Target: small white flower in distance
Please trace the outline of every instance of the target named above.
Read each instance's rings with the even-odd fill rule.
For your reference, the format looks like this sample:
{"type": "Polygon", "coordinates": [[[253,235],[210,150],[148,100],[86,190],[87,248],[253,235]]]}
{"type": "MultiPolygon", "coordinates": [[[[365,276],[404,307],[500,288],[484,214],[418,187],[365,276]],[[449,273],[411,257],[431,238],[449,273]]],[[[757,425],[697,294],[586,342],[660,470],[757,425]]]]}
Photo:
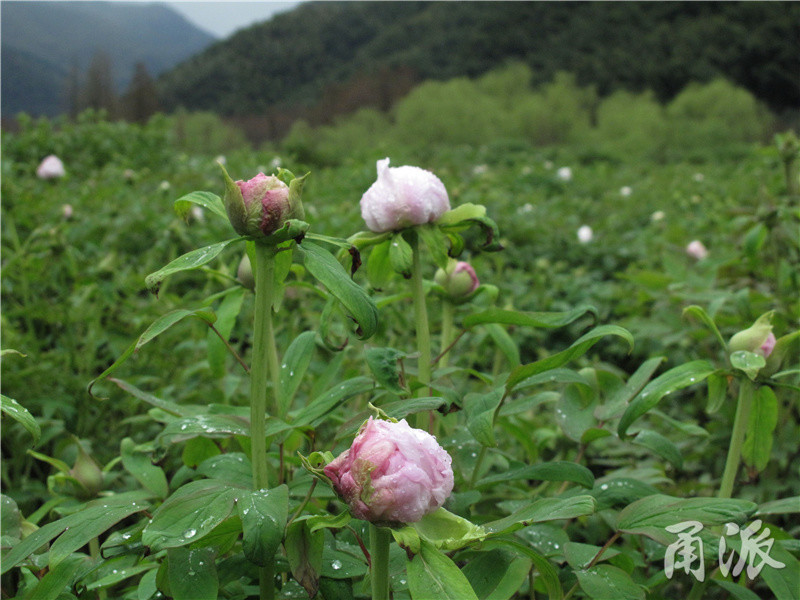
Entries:
{"type": "Polygon", "coordinates": [[[73,207],[69,204],[65,204],[63,205],[62,206],[62,215],[65,221],[66,220],[70,220],[73,215],[73,207]]]}
{"type": "Polygon", "coordinates": [[[480,175],[485,174],[488,170],[488,166],[484,164],[480,165],[478,165],[474,166],[472,171],[473,175],[480,175]]]}
{"type": "Polygon", "coordinates": [[[693,175],[693,180],[696,182],[700,182],[704,181],[704,176],[703,174],[698,172],[693,175]]]}
{"type": "Polygon", "coordinates": [[[171,186],[169,182],[170,181],[163,180],[159,185],[159,190],[164,191],[165,191],[169,190],[171,186]]]}
{"type": "Polygon", "coordinates": [[[705,259],[708,255],[708,251],[702,242],[698,240],[693,240],[687,245],[686,249],[686,253],[691,257],[697,260],[701,260],[705,259]]]}
{"type": "Polygon", "coordinates": [[[629,186],[623,186],[620,190],[620,195],[624,197],[629,197],[632,193],[632,188],[629,186]]]}
{"type": "Polygon", "coordinates": [[[665,215],[664,211],[659,210],[654,212],[653,212],[650,218],[652,222],[656,222],[660,221],[664,219],[665,215]]]}
{"type": "Polygon", "coordinates": [[[226,163],[226,157],[223,155],[219,155],[214,159],[214,163],[219,163],[217,164],[225,165],[226,163]]]}
{"type": "Polygon", "coordinates": [[[570,181],[572,178],[572,171],[570,167],[562,167],[558,169],[557,174],[558,179],[565,181],[570,181]]]}
{"type": "Polygon", "coordinates": [[[544,167],[546,170],[550,170],[554,167],[554,163],[552,161],[548,160],[544,162],[544,167]]]}
{"type": "Polygon", "coordinates": [[[65,175],[65,169],[61,160],[56,155],[50,155],[43,159],[37,168],[36,173],[40,179],[54,179],[62,177],[65,175]]]}
{"type": "Polygon", "coordinates": [[[593,238],[593,231],[589,225],[583,225],[578,229],[577,234],[578,239],[580,243],[585,244],[591,242],[593,238]]]}

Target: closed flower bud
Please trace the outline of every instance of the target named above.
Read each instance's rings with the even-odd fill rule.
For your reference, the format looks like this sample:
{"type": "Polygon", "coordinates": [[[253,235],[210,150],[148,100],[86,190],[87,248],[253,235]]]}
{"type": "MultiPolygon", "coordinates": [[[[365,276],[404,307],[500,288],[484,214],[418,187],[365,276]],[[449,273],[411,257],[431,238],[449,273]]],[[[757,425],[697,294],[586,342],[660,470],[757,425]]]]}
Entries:
{"type": "Polygon", "coordinates": [[[251,262],[247,254],[244,254],[239,264],[237,272],[237,279],[243,286],[251,290],[255,290],[255,282],[253,274],[251,262]]]}
{"type": "Polygon", "coordinates": [[[302,219],[305,213],[299,197],[300,183],[293,189],[276,176],[260,173],[248,181],[232,181],[221,164],[227,186],[224,201],[227,213],[234,230],[241,235],[256,238],[262,238],[270,235],[282,228],[289,219],[302,219]]]}
{"type": "Polygon", "coordinates": [[[401,229],[434,221],[450,209],[449,197],[444,185],[438,177],[429,171],[413,166],[389,167],[389,158],[377,162],[378,179],[364,194],[360,202],[362,216],[371,232],[383,232],[401,229]]]}
{"type": "Polygon", "coordinates": [[[84,450],[82,445],[78,442],[78,455],[75,463],[69,474],[73,477],[80,483],[81,487],[78,491],[78,495],[83,499],[87,499],[95,497],[103,488],[103,474],[101,469],[91,456],[84,450]]]}
{"type": "Polygon", "coordinates": [[[325,467],[325,474],[330,478],[337,493],[349,506],[351,513],[357,518],[384,524],[411,523],[440,508],[451,493],[454,482],[450,456],[429,433],[410,427],[404,419],[398,422],[375,420],[371,417],[362,427],[353,442],[352,446],[325,467]]]}
{"type": "Polygon", "coordinates": [[[36,173],[40,179],[53,179],[63,177],[65,174],[64,166],[61,160],[55,155],[50,155],[43,159],[37,168],[36,173]]]}
{"type": "Polygon", "coordinates": [[[753,325],[749,328],[739,332],[732,336],[729,342],[729,348],[730,352],[747,351],[767,357],[772,353],[776,343],[776,339],[772,331],[771,319],[773,314],[773,310],[759,317],[753,325]]]}
{"type": "Polygon", "coordinates": [[[702,242],[698,240],[694,240],[687,245],[686,249],[686,253],[691,257],[697,260],[701,260],[705,259],[708,255],[708,251],[702,242]]]}
{"type": "Polygon", "coordinates": [[[469,296],[479,287],[480,283],[478,278],[473,268],[469,263],[462,261],[451,261],[446,269],[439,268],[434,276],[434,281],[445,290],[450,299],[455,301],[463,299],[469,296]]]}

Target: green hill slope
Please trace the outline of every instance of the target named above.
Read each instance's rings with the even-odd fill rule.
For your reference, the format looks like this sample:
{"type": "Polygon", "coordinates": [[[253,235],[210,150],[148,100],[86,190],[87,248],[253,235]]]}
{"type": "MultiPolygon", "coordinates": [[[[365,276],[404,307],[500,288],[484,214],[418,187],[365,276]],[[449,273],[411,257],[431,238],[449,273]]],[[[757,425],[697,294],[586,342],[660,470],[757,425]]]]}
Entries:
{"type": "MultiPolygon", "coordinates": [[[[524,61],[534,69],[534,83],[549,81],[558,70],[575,73],[580,84],[595,84],[602,95],[620,88],[634,90],[652,89],[661,100],[671,98],[691,80],[707,81],[721,75],[743,86],[777,110],[800,107],[800,36],[800,4],[788,2],[699,3],[487,2],[311,2],[217,43],[163,76],[160,84],[165,106],[215,110],[230,115],[252,115],[276,106],[293,107],[318,105],[318,111],[329,115],[337,111],[335,106],[319,108],[320,101],[331,100],[331,86],[366,86],[370,77],[404,68],[417,80],[480,74],[511,59],[524,61]]],[[[364,104],[375,103],[374,93],[364,104]]]]}

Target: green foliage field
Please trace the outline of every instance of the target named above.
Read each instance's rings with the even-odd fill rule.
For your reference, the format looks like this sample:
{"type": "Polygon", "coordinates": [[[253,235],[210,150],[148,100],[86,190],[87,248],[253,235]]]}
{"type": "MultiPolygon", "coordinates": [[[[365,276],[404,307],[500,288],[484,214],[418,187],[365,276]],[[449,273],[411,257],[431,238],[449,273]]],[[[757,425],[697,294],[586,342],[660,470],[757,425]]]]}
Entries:
{"type": "MultiPolygon", "coordinates": [[[[454,309],[456,328],[465,330],[436,379],[452,412],[442,418],[442,444],[454,457],[457,490],[446,508],[479,524],[496,520],[525,524],[507,545],[466,546],[450,553],[476,592],[496,586],[496,598],[580,597],[689,597],[691,578],[663,576],[664,547],[640,523],[643,498],[711,498],[717,491],[736,406],[725,379],[660,387],[660,403],[637,417],[634,442],[617,433],[627,387],[690,363],[701,380],[700,360],[721,368],[728,357],[699,315],[710,315],[725,340],[770,310],[776,335],[790,334],[800,325],[800,216],[793,172],[773,140],[773,121],[749,93],[722,80],[688,87],[665,107],[651,95],[620,92],[602,98],[566,74],[532,90],[528,67],[514,65],[481,77],[423,84],[387,114],[366,110],[318,130],[299,123],[282,144],[251,150],[237,132],[209,113],[158,116],[145,125],[106,122],[101,114],[85,113],[75,122],[23,120],[19,133],[2,133],[2,340],[3,354],[2,394],[27,408],[36,425],[2,417],[3,552],[40,527],[92,505],[59,466],[79,460],[77,440],[103,468],[101,489],[123,499],[146,500],[150,516],[167,492],[211,482],[215,465],[236,485],[249,475],[231,463],[246,459],[250,441],[240,434],[187,432],[179,425],[202,409],[235,420],[246,414],[248,377],[197,311],[151,339],[141,334],[169,311],[212,309],[221,335],[247,362],[252,345],[253,295],[236,280],[244,246],[231,246],[205,267],[173,275],[152,295],[144,277],[188,251],[234,237],[229,224],[208,209],[177,216],[173,201],[195,190],[224,191],[218,161],[238,180],[282,167],[310,175],[302,199],[314,232],[345,239],[363,228],[358,200],[375,179],[376,160],[389,156],[393,165],[417,165],[435,172],[447,187],[452,205],[483,204],[499,227],[502,252],[480,254],[481,233],[469,231],[465,253],[482,282],[498,288],[454,309]],[[485,431],[464,410],[467,399],[519,366],[549,359],[561,366],[523,382],[485,431]],[[555,524],[511,518],[532,499],[556,499],[576,509],[555,524]],[[594,326],[619,326],[632,333],[633,347],[617,332],[562,364],[558,358],[594,326]],[[501,326],[485,315],[498,308],[523,314],[575,312],[561,327],[531,326],[518,316],[501,326]],[[34,173],[41,158],[54,152],[65,162],[66,176],[42,181],[34,173]],[[138,339],[146,341],[113,374],[89,393],[86,388],[138,339]],[[607,563],[587,566],[611,535],[624,535],[607,563]],[[710,253],[698,261],[684,250],[692,240],[701,240],[710,253]],[[478,443],[493,425],[501,445],[490,449],[478,443]],[[569,464],[555,477],[525,468],[569,464]],[[508,577],[499,583],[487,575],[499,563],[508,577]],[[592,241],[579,243],[577,229],[591,226],[592,241]],[[624,586],[609,596],[608,580],[624,586]]],[[[381,312],[377,335],[365,342],[357,340],[346,317],[326,311],[326,293],[295,258],[277,318],[277,344],[284,350],[305,331],[315,331],[306,377],[298,383],[295,406],[298,410],[338,381],[373,382],[345,404],[335,404],[312,428],[293,429],[280,446],[295,475],[289,483],[290,515],[312,489],[296,454],[345,448],[371,402],[384,407],[405,398],[366,366],[365,351],[390,347],[415,355],[413,313],[405,279],[394,274],[377,289],[369,279],[369,250],[353,279],[368,290],[381,312]],[[324,343],[318,327],[322,313],[331,339],[348,344],[337,353],[324,343]]],[[[216,559],[220,578],[196,583],[234,599],[257,593],[254,566],[244,562],[239,538],[223,528],[239,517],[214,519],[209,544],[159,548],[154,532],[142,547],[144,521],[105,495],[119,519],[98,533],[106,563],[88,571],[77,546],[58,538],[49,551],[52,579],[63,584],[50,598],[150,598],[169,587],[180,598],[178,564],[216,559]],[[56,568],[52,553],[67,553],[56,568]]],[[[734,498],[760,505],[789,569],[749,585],[760,598],[792,586],[800,533],[796,507],[770,509],[766,502],[800,497],[800,385],[796,343],[783,365],[765,460],[753,458],[739,476],[734,498]]],[[[308,507],[326,532],[321,592],[326,599],[367,596],[366,563],[353,536],[365,530],[324,521],[343,511],[330,491],[319,486],[308,507]]],[[[4,593],[44,586],[47,555],[36,547],[24,567],[2,575],[4,593]]],[[[415,597],[402,566],[403,552],[391,555],[394,598],[415,597]]],[[[192,500],[198,509],[229,501],[216,482],[192,500]]],[[[436,354],[443,306],[433,293],[428,301],[436,354]]],[[[721,598],[732,589],[723,582],[706,588],[704,598],[721,598]]],[[[306,597],[294,579],[283,589],[283,598],[306,597]]],[[[420,562],[442,558],[423,543],[412,577],[420,562]]],[[[294,568],[281,558],[277,568],[287,576],[294,568]]],[[[431,281],[436,267],[428,260],[423,276],[431,281]]]]}

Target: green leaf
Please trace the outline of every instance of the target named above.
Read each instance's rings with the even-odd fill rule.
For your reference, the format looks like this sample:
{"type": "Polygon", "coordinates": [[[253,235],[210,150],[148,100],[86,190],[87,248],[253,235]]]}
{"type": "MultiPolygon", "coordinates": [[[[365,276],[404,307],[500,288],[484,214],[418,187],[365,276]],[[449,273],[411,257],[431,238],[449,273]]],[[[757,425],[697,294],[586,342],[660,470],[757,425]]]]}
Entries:
{"type": "Polygon", "coordinates": [[[559,577],[558,572],[546,558],[534,550],[512,538],[499,538],[485,543],[485,547],[490,547],[495,544],[510,548],[518,554],[525,556],[532,561],[540,577],[544,583],[550,600],[561,600],[563,597],[563,591],[559,577]]]}
{"type": "Polygon", "coordinates": [[[243,491],[222,484],[214,480],[200,480],[188,483],[177,490],[154,512],[152,520],[145,528],[142,535],[142,540],[145,545],[152,547],[154,551],[187,545],[202,538],[229,516],[233,508],[236,497],[242,495],[243,491]]]}
{"type": "Polygon", "coordinates": [[[297,413],[292,424],[295,427],[314,426],[320,419],[324,419],[328,414],[344,401],[359,394],[370,391],[375,388],[372,380],[366,377],[357,377],[342,382],[315,399],[297,413]]]}
{"type": "Polygon", "coordinates": [[[214,312],[207,308],[202,308],[193,310],[178,309],[161,316],[146,329],[135,342],[130,345],[114,363],[89,383],[87,390],[89,394],[93,396],[92,391],[93,386],[107,377],[123,364],[128,358],[156,337],[187,317],[195,317],[208,324],[214,322],[215,318],[214,312]]]}
{"type": "Polygon", "coordinates": [[[676,367],[664,373],[649,383],[633,401],[629,404],[618,425],[618,433],[620,437],[624,437],[630,425],[641,416],[657,405],[664,396],[677,390],[690,386],[703,380],[715,371],[710,362],[703,360],[696,360],[676,367]]]}
{"type": "Polygon", "coordinates": [[[166,477],[162,469],[152,463],[150,454],[142,451],[138,451],[135,444],[131,438],[124,438],[121,443],[120,452],[123,465],[127,471],[131,473],[140,484],[160,498],[165,498],[169,492],[166,477]]]}
{"type": "Polygon", "coordinates": [[[772,389],[766,386],[761,386],[756,392],[750,413],[745,440],[742,449],[742,458],[746,465],[754,468],[759,472],[765,469],[770,459],[773,440],[773,433],[776,427],[778,418],[778,401],[772,389]]]}
{"type": "Polygon", "coordinates": [[[509,600],[520,588],[526,580],[532,564],[529,559],[516,556],[512,552],[499,549],[494,549],[482,553],[468,563],[462,570],[478,597],[485,600],[509,600]]]}
{"type": "Polygon", "coordinates": [[[467,394],[464,399],[464,408],[466,415],[468,429],[479,443],[488,447],[496,447],[496,443],[493,430],[495,411],[504,397],[504,389],[496,389],[484,394],[467,394]]]}
{"type": "Polygon", "coordinates": [[[425,224],[416,227],[416,230],[427,248],[434,263],[439,267],[443,269],[447,268],[449,260],[447,238],[438,227],[432,224],[425,224]]]}
{"type": "Polygon", "coordinates": [[[216,566],[216,548],[200,548],[196,549],[182,548],[170,548],[167,552],[168,571],[170,595],[174,600],[216,600],[218,596],[219,582],[216,566]]]}
{"type": "Polygon", "coordinates": [[[761,571],[760,576],[768,586],[772,592],[774,598],[791,598],[796,597],[797,588],[797,584],[800,579],[800,561],[786,549],[779,544],[775,544],[772,548],[769,554],[771,559],[778,561],[786,565],[781,568],[773,568],[768,565],[761,571]]]}
{"type": "Polygon", "coordinates": [[[516,343],[512,336],[502,327],[498,324],[490,323],[485,326],[487,332],[504,355],[512,369],[520,365],[521,361],[520,357],[520,353],[516,343]]]}
{"type": "Polygon", "coordinates": [[[509,469],[503,473],[482,478],[476,483],[476,488],[481,489],[501,482],[517,480],[564,481],[573,482],[590,489],[594,486],[594,477],[591,471],[585,467],[577,463],[565,461],[553,461],[544,463],[509,469]]]}
{"type": "Polygon", "coordinates": [[[583,355],[603,337],[611,335],[620,337],[627,341],[631,349],[633,348],[633,336],[625,329],[612,325],[604,325],[593,329],[581,337],[565,350],[538,361],[517,367],[510,374],[506,383],[506,389],[509,393],[520,383],[530,377],[561,366],[578,357],[583,355]]]}
{"type": "Polygon", "coordinates": [[[452,513],[443,508],[439,508],[412,525],[421,539],[429,542],[439,548],[447,550],[455,550],[478,540],[482,540],[487,536],[487,532],[481,527],[474,524],[468,520],[452,513]]]}
{"type": "Polygon", "coordinates": [[[88,558],[84,556],[73,556],[50,569],[44,577],[36,585],[27,596],[25,600],[57,600],[67,587],[71,587],[74,580],[79,571],[88,562],[88,558]]]}
{"type": "Polygon", "coordinates": [[[645,600],[645,590],[634,582],[626,572],[616,567],[609,565],[597,565],[587,570],[576,570],[575,574],[582,589],[592,600],[645,600]]]}
{"type": "Polygon", "coordinates": [[[170,401],[164,400],[150,394],[123,380],[112,378],[108,380],[116,385],[124,391],[154,407],[174,416],[185,417],[201,414],[205,414],[207,410],[205,406],[179,404],[170,401]]]}
{"type": "Polygon", "coordinates": [[[215,439],[236,436],[249,436],[249,421],[233,415],[213,414],[192,416],[173,421],[166,425],[157,438],[158,443],[165,445],[171,443],[173,444],[199,436],[215,439]]]}
{"type": "Polygon", "coordinates": [[[366,363],[379,385],[392,392],[397,394],[401,394],[405,392],[401,380],[401,370],[398,361],[406,357],[406,353],[392,348],[370,348],[365,351],[366,363]]]}
{"type": "Polygon", "coordinates": [[[439,226],[448,226],[457,225],[465,221],[472,219],[481,218],[486,215],[486,208],[482,205],[478,205],[471,203],[464,203],[444,213],[436,222],[439,226]]]}
{"type": "Polygon", "coordinates": [[[707,379],[708,391],[708,400],[705,411],[709,414],[714,414],[721,408],[727,398],[728,382],[728,377],[722,372],[718,371],[709,375],[707,379]]]}
{"type": "Polygon", "coordinates": [[[535,523],[555,520],[570,519],[595,513],[595,499],[587,494],[568,498],[541,498],[516,511],[507,517],[484,524],[483,527],[490,533],[496,535],[512,532],[535,523]]]}
{"type": "Polygon", "coordinates": [[[731,366],[736,369],[743,371],[751,380],[755,380],[758,373],[766,364],[766,360],[764,356],[743,350],[739,350],[730,354],[730,360],[731,366]]]}
{"type": "Polygon", "coordinates": [[[669,462],[677,469],[682,469],[682,456],[676,445],[664,436],[652,430],[641,430],[633,440],[633,443],[645,447],[669,462]]]}
{"type": "MultiPolygon", "coordinates": [[[[571,567],[578,569],[586,569],[599,553],[602,548],[599,546],[588,544],[572,542],[566,542],[564,545],[564,556],[571,567]]],[[[621,552],[613,548],[606,548],[601,556],[600,560],[606,560],[615,556],[621,552]]]]}
{"type": "Polygon", "coordinates": [[[71,534],[63,544],[51,547],[50,566],[54,565],[75,550],[87,544],[91,538],[95,537],[129,515],[146,510],[150,505],[144,501],[147,495],[140,492],[128,492],[90,502],[77,512],[39,528],[13,547],[3,558],[0,573],[5,573],[42,546],[66,531],[71,534]]]}
{"type": "Polygon", "coordinates": [[[408,587],[413,600],[479,600],[466,577],[453,561],[429,543],[422,540],[420,552],[407,562],[408,587]]]}
{"type": "Polygon", "coordinates": [[[316,333],[312,331],[306,331],[297,336],[290,345],[285,354],[280,369],[280,388],[279,392],[280,408],[278,416],[284,418],[289,409],[311,361],[314,353],[316,333]]]}
{"type": "Polygon", "coordinates": [[[292,522],[287,531],[284,546],[292,574],[297,582],[307,591],[310,597],[315,597],[318,588],[320,575],[322,570],[322,562],[324,542],[324,531],[319,530],[312,533],[309,529],[306,521],[299,519],[292,522]]]}
{"type": "Polygon", "coordinates": [[[731,597],[737,600],[760,600],[759,596],[747,588],[734,582],[716,579],[712,578],[711,581],[712,582],[726,591],[731,595],[731,597]]]}
{"type": "Polygon", "coordinates": [[[306,242],[297,248],[302,251],[305,266],[309,273],[324,285],[332,295],[338,299],[359,326],[356,332],[359,338],[364,339],[371,337],[376,332],[378,321],[378,311],[373,301],[360,286],[352,280],[338,261],[326,250],[311,242],[306,242]]]}
{"type": "Polygon", "coordinates": [[[617,389],[611,396],[606,403],[598,407],[595,411],[595,416],[599,419],[605,421],[618,416],[622,414],[630,401],[640,392],[650,379],[655,371],[666,359],[663,357],[654,357],[642,363],[622,388],[617,389]]]}
{"type": "Polygon", "coordinates": [[[220,216],[227,222],[228,218],[222,199],[215,194],[205,191],[194,191],[180,198],[174,202],[174,209],[181,218],[186,218],[191,210],[191,205],[195,204],[207,209],[220,216]]]}
{"type": "MultiPolygon", "coordinates": [[[[405,399],[380,405],[380,407],[390,418],[399,419],[407,417],[408,415],[440,408],[447,401],[440,397],[425,397],[417,398],[405,399]]],[[[365,421],[375,413],[371,410],[366,410],[360,412],[342,425],[336,436],[336,440],[352,435],[361,425],[365,421]]]]}
{"type": "Polygon", "coordinates": [[[764,223],[759,222],[745,233],[742,246],[745,253],[749,258],[755,260],[758,256],[768,236],[768,230],[764,223]]]}
{"type": "Polygon", "coordinates": [[[244,240],[244,238],[235,238],[194,250],[179,257],[172,261],[164,267],[152,273],[145,278],[145,283],[148,289],[156,294],[161,282],[168,277],[176,273],[188,270],[196,269],[212,261],[230,244],[244,240]]]}
{"type": "Polygon", "coordinates": [[[367,260],[366,269],[367,279],[372,287],[379,290],[385,287],[391,279],[393,272],[392,265],[390,259],[390,240],[387,239],[373,247],[367,260]]]}
{"type": "Polygon", "coordinates": [[[240,496],[237,502],[238,513],[242,523],[243,538],[242,545],[245,556],[252,562],[260,566],[265,566],[271,562],[283,538],[284,530],[288,516],[288,489],[285,484],[270,490],[258,490],[249,492],[240,496]]]}
{"type": "Polygon", "coordinates": [[[691,316],[701,321],[714,335],[721,348],[727,352],[727,344],[716,325],[714,321],[702,307],[695,305],[687,306],[683,311],[683,317],[691,316]]]}
{"type": "Polygon", "coordinates": [[[391,238],[389,246],[389,259],[392,269],[397,273],[401,275],[405,278],[410,278],[412,269],[413,259],[413,252],[410,244],[404,238],[402,232],[398,232],[391,238]]]}
{"type": "Polygon", "coordinates": [[[4,494],[0,494],[0,529],[3,537],[7,536],[18,539],[21,538],[21,530],[22,516],[16,503],[11,497],[4,494]]]}
{"type": "Polygon", "coordinates": [[[740,524],[756,511],[757,505],[746,500],[707,498],[679,498],[663,495],[654,495],[637,500],[622,510],[617,517],[617,530],[626,533],[645,535],[665,545],[675,542],[675,535],[666,531],[666,527],[686,521],[698,521],[706,527],[732,522],[740,524]]]}
{"type": "Polygon", "coordinates": [[[113,586],[129,578],[146,572],[155,569],[159,566],[158,563],[147,563],[144,564],[116,569],[106,575],[86,586],[86,590],[90,590],[113,586]]]}
{"type": "Polygon", "coordinates": [[[41,431],[40,427],[31,413],[15,400],[4,395],[0,394],[0,409],[2,413],[11,417],[23,426],[32,436],[34,445],[38,443],[41,435],[41,431]]]}
{"type": "Polygon", "coordinates": [[[597,309],[591,306],[583,306],[570,311],[560,312],[524,312],[505,309],[493,308],[469,315],[463,319],[463,327],[470,328],[479,325],[492,323],[551,329],[565,326],[584,316],[589,315],[596,319],[597,309]]]}
{"type": "Polygon", "coordinates": [[[230,352],[223,339],[227,341],[230,337],[243,303],[245,288],[239,287],[226,294],[216,311],[216,321],[213,329],[209,328],[207,335],[207,350],[209,365],[212,375],[218,379],[222,378],[226,371],[226,359],[230,352]]]}
{"type": "Polygon", "coordinates": [[[794,496],[761,504],[755,515],[783,514],[789,514],[800,513],[800,496],[794,496]]]}

